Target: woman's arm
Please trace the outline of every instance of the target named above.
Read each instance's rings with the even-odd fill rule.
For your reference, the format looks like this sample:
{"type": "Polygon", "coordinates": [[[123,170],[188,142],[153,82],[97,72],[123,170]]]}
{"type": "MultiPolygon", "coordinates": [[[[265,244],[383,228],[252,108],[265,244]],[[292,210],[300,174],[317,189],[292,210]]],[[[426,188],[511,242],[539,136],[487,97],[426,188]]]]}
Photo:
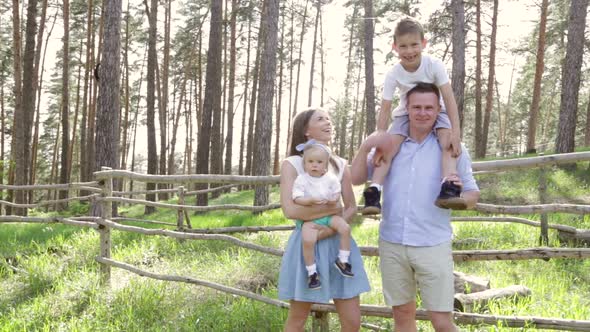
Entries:
{"type": "Polygon", "coordinates": [[[297,171],[288,161],[284,161],[281,166],[280,187],[280,201],[284,216],[289,219],[308,221],[330,215],[338,214],[343,210],[335,204],[329,204],[309,206],[304,206],[296,204],[293,200],[292,196],[293,184],[297,176],[297,171]]]}

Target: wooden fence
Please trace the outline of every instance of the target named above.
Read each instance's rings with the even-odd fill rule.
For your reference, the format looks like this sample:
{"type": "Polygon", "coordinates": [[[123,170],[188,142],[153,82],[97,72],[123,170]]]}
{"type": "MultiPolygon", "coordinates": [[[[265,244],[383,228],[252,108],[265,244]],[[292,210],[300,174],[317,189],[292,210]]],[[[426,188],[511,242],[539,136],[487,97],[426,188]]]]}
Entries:
{"type": "MultiPolygon", "coordinates": [[[[183,282],[207,287],[284,308],[289,308],[288,303],[243,290],[191,277],[157,274],[111,259],[111,230],[121,231],[189,240],[212,240],[225,241],[237,246],[281,257],[283,250],[245,241],[227,234],[239,232],[250,232],[288,230],[293,226],[261,227],[231,227],[220,229],[193,229],[187,211],[242,210],[257,212],[280,208],[279,203],[262,206],[228,205],[206,206],[192,206],[184,204],[186,196],[221,190],[238,185],[261,185],[278,184],[278,176],[193,175],[178,175],[164,176],[140,174],[122,170],[105,169],[95,173],[96,181],[84,183],[18,186],[0,185],[0,190],[83,190],[92,194],[65,199],[45,201],[33,204],[17,204],[0,199],[0,214],[4,212],[6,206],[29,209],[73,201],[93,201],[101,206],[99,216],[59,217],[28,217],[9,215],[0,215],[0,223],[61,223],[73,226],[97,229],[100,235],[100,256],[95,259],[99,262],[103,283],[110,284],[111,267],[117,267],[145,277],[161,280],[183,282]],[[127,195],[144,194],[148,191],[123,192],[113,190],[113,179],[181,185],[177,188],[149,191],[154,192],[178,193],[178,204],[163,203],[123,197],[127,195]],[[132,219],[112,216],[112,203],[140,204],[177,210],[177,223],[173,224],[154,220],[132,219]],[[121,224],[123,220],[150,222],[174,226],[175,230],[165,229],[152,229],[121,224]],[[229,185],[212,189],[189,192],[184,187],[196,183],[220,183],[229,185]]],[[[455,261],[571,258],[590,259],[590,248],[560,248],[536,247],[516,250],[466,250],[452,251],[455,261]]],[[[590,320],[581,321],[552,318],[484,315],[469,313],[453,313],[457,324],[484,324],[514,327],[532,327],[546,329],[577,331],[590,331],[590,320]]],[[[512,169],[538,167],[590,160],[590,152],[575,153],[497,161],[475,162],[472,169],[477,172],[498,172],[512,169]]],[[[542,217],[540,222],[518,217],[491,217],[453,217],[453,222],[499,222],[518,223],[541,228],[541,242],[547,244],[547,229],[555,229],[566,239],[590,241],[590,230],[583,230],[564,225],[550,224],[542,217]]],[[[528,214],[560,212],[582,215],[590,214],[590,205],[568,204],[543,204],[523,206],[494,205],[479,203],[475,210],[485,213],[496,214],[528,214]]],[[[334,305],[315,304],[311,307],[314,314],[314,329],[327,330],[327,313],[335,312],[334,305]]],[[[391,317],[391,307],[361,305],[362,316],[391,317]]],[[[362,255],[378,256],[377,247],[361,247],[362,255]]],[[[540,188],[542,196],[546,181],[543,177],[544,172],[540,172],[540,188]]],[[[428,320],[425,310],[419,310],[416,319],[428,320]]]]}

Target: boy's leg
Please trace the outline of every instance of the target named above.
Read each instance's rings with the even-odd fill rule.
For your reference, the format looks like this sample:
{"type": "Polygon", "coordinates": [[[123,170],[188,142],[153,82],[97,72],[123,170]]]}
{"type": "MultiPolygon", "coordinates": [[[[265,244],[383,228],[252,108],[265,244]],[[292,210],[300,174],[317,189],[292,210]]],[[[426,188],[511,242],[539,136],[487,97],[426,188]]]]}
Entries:
{"type": "Polygon", "coordinates": [[[351,264],[349,262],[350,252],[351,230],[349,224],[342,218],[338,216],[332,216],[330,227],[335,230],[340,234],[340,248],[339,252],[338,257],[335,262],[335,266],[343,276],[348,277],[353,277],[354,275],[351,264]]]}
{"type": "Polygon", "coordinates": [[[381,206],[380,201],[383,184],[388,173],[393,159],[398,152],[401,145],[405,138],[404,136],[396,134],[392,134],[392,145],[390,153],[384,154],[376,153],[374,156],[375,167],[371,181],[371,185],[362,193],[365,199],[365,206],[362,211],[362,214],[379,214],[381,211],[381,206]]]}
{"type": "Polygon", "coordinates": [[[435,203],[438,207],[456,210],[463,210],[467,208],[467,205],[464,199],[460,197],[461,188],[450,181],[447,181],[446,178],[452,175],[457,175],[457,158],[453,157],[450,142],[451,129],[446,128],[437,128],[437,134],[442,153],[442,172],[443,179],[440,193],[435,203]]]}

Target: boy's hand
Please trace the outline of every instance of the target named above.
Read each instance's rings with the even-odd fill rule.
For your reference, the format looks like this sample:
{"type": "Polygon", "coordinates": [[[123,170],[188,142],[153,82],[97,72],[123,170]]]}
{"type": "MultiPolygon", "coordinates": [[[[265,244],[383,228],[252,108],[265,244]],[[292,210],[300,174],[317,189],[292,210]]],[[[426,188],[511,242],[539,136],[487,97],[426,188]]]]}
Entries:
{"type": "Polygon", "coordinates": [[[375,153],[373,156],[373,162],[375,166],[379,166],[384,159],[384,155],[390,154],[393,146],[393,136],[385,131],[376,131],[367,137],[363,143],[363,146],[368,153],[372,148],[375,148],[375,153]]]}
{"type": "Polygon", "coordinates": [[[461,153],[461,141],[460,136],[458,132],[453,131],[452,135],[451,133],[450,147],[452,151],[452,157],[457,158],[461,153]]]}

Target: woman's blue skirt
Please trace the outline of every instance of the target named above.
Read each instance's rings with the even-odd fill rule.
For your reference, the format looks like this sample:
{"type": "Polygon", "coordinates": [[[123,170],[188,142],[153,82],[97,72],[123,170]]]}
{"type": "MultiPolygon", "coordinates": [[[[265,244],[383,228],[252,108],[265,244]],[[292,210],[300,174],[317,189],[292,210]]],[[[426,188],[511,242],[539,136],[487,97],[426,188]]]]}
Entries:
{"type": "Polygon", "coordinates": [[[293,300],[305,302],[324,303],[329,303],[331,299],[347,299],[355,297],[370,290],[369,282],[363,264],[362,258],[355,241],[351,238],[351,255],[349,259],[354,277],[343,277],[334,265],[339,251],[339,242],[340,236],[337,234],[328,238],[318,241],[315,247],[315,260],[321,283],[321,289],[308,289],[307,275],[302,250],[302,232],[298,226],[290,236],[283,257],[279,276],[278,297],[282,300],[293,300]]]}

